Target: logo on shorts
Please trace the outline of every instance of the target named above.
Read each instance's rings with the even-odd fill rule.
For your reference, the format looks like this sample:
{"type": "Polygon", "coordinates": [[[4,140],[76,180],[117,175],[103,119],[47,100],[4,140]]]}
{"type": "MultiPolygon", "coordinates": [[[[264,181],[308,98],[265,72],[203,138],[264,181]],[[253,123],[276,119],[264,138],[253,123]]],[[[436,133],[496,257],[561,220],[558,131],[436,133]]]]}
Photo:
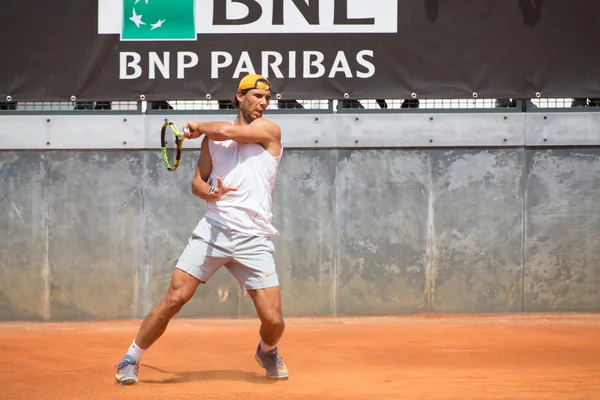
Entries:
{"type": "Polygon", "coordinates": [[[128,41],[141,41],[152,40],[156,41],[165,40],[196,40],[195,13],[195,0],[122,0],[123,14],[123,18],[121,30],[121,40],[128,41]]]}

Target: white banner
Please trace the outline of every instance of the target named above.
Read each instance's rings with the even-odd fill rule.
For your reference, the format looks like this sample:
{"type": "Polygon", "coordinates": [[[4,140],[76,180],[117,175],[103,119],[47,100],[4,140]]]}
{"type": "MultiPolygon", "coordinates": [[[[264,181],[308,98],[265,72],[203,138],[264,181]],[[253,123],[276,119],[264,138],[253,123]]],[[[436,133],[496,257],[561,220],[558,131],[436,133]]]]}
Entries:
{"type": "MultiPolygon", "coordinates": [[[[195,11],[196,33],[205,34],[306,33],[310,34],[337,33],[398,33],[398,0],[305,0],[244,0],[196,0],[195,11]]],[[[98,34],[121,34],[123,23],[123,0],[98,0],[98,34]]],[[[153,0],[139,0],[142,5],[153,0]]]]}

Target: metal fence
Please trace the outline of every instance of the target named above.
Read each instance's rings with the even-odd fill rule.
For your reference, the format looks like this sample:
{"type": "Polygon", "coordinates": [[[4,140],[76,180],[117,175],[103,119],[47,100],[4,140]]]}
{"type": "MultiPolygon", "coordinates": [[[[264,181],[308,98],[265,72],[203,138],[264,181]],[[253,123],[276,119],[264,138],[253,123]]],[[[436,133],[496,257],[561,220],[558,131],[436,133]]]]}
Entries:
{"type": "MultiPolygon", "coordinates": [[[[452,111],[465,110],[469,112],[483,111],[488,112],[495,110],[521,112],[534,112],[541,109],[565,110],[572,111],[580,110],[584,111],[600,110],[600,99],[554,98],[514,99],[425,99],[412,98],[408,99],[381,99],[331,100],[273,99],[268,107],[269,111],[288,113],[298,113],[307,112],[311,113],[358,112],[389,112],[452,111]]],[[[0,115],[14,114],[81,113],[144,113],[148,114],[161,113],[213,113],[218,112],[235,113],[230,100],[167,100],[159,102],[138,101],[58,102],[0,102],[0,115]]]]}

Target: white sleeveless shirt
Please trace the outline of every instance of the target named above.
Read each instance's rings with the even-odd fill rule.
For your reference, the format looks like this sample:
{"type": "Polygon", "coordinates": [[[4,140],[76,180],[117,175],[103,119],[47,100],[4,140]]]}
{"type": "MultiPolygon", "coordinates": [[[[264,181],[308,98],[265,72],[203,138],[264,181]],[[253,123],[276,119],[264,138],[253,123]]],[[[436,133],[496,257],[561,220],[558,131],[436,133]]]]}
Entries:
{"type": "Polygon", "coordinates": [[[238,191],[230,191],[217,202],[207,202],[206,216],[232,229],[254,236],[274,236],[280,234],[272,224],[272,194],[282,154],[277,157],[272,157],[259,143],[239,143],[231,140],[225,141],[214,141],[209,139],[208,143],[213,166],[209,179],[210,186],[217,186],[217,177],[221,178],[224,186],[235,187],[238,191]]]}

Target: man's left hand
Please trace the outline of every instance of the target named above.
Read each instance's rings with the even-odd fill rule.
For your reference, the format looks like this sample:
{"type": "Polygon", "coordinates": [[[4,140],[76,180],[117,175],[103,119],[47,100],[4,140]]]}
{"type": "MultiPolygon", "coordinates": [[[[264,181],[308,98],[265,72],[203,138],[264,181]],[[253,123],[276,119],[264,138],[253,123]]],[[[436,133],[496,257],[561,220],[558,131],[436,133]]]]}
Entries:
{"type": "Polygon", "coordinates": [[[187,121],[184,126],[183,137],[186,139],[195,139],[201,136],[202,134],[199,127],[199,123],[195,121],[187,121]]]}

